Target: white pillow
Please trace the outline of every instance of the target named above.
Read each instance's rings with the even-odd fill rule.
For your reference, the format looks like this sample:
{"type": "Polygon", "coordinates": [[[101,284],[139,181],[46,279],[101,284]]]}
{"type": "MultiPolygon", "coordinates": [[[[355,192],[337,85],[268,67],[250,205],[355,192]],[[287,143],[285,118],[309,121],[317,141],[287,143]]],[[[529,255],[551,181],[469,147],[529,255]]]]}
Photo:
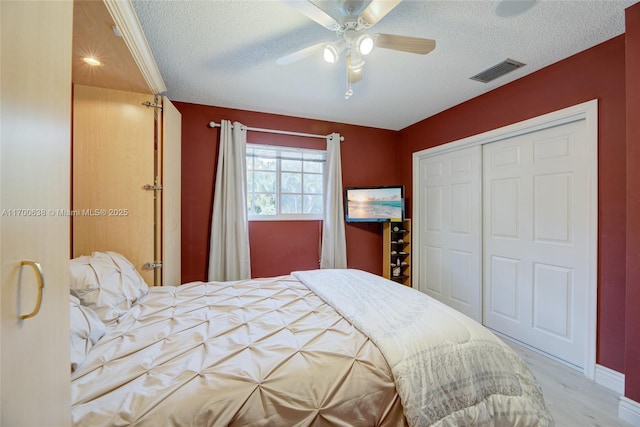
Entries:
{"type": "Polygon", "coordinates": [[[87,307],[80,305],[80,300],[74,296],[70,294],[70,317],[71,345],[71,372],[74,372],[79,364],[83,362],[88,352],[93,346],[106,332],[106,327],[98,317],[94,311],[87,307]]]}
{"type": "Polygon", "coordinates": [[[82,256],[71,260],[70,264],[71,282],[71,292],[80,299],[81,304],[94,310],[100,319],[108,326],[117,321],[119,317],[128,311],[133,303],[148,292],[148,286],[132,264],[121,254],[114,252],[95,252],[90,256],[82,256]]]}

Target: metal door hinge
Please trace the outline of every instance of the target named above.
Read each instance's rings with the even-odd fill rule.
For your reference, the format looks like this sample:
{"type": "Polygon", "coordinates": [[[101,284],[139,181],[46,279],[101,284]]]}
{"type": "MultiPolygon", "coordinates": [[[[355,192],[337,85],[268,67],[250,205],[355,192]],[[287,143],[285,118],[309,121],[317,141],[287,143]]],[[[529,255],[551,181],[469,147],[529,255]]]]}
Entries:
{"type": "Polygon", "coordinates": [[[162,185],[155,185],[145,184],[143,187],[144,190],[157,191],[163,190],[162,185]]]}
{"type": "Polygon", "coordinates": [[[152,262],[146,262],[142,267],[143,270],[150,270],[155,269],[162,268],[162,262],[156,262],[150,263],[152,262]]]}
{"type": "Polygon", "coordinates": [[[141,104],[147,107],[151,107],[160,109],[162,112],[163,107],[162,105],[154,102],[150,102],[148,101],[141,104]]]}

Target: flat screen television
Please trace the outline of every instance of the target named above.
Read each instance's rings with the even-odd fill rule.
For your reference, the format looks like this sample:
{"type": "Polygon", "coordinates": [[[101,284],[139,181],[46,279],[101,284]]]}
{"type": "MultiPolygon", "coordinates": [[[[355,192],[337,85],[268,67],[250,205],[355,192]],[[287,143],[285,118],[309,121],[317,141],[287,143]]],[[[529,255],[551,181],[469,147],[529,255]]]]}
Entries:
{"type": "Polygon", "coordinates": [[[345,187],[345,212],[346,222],[400,222],[404,220],[404,186],[400,185],[393,186],[359,187],[345,187]]]}

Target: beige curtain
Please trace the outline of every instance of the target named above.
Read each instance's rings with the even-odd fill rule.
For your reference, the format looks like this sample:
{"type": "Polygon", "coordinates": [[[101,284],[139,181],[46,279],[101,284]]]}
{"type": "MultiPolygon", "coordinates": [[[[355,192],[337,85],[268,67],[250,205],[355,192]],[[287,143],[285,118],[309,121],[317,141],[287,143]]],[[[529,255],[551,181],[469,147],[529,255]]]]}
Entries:
{"type": "Polygon", "coordinates": [[[208,280],[213,281],[224,281],[246,279],[251,278],[247,207],[246,182],[246,127],[237,122],[232,124],[227,120],[221,120],[219,152],[213,206],[210,247],[208,280]]]}
{"type": "Polygon", "coordinates": [[[322,238],[322,248],[320,264],[320,268],[324,269],[331,268],[347,268],[346,241],[345,232],[342,179],[341,172],[341,156],[340,152],[341,144],[341,138],[339,133],[333,133],[327,137],[327,152],[325,170],[324,192],[325,198],[322,238]]]}

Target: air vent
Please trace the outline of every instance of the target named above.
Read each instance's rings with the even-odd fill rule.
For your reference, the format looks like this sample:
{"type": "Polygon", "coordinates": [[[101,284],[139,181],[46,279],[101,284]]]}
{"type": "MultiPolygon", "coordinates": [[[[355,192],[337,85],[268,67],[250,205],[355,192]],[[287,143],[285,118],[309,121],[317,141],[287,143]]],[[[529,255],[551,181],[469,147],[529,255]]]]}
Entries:
{"type": "Polygon", "coordinates": [[[470,79],[478,81],[483,83],[487,83],[491,81],[527,64],[525,64],[511,59],[506,59],[506,60],[470,78],[470,79]]]}

